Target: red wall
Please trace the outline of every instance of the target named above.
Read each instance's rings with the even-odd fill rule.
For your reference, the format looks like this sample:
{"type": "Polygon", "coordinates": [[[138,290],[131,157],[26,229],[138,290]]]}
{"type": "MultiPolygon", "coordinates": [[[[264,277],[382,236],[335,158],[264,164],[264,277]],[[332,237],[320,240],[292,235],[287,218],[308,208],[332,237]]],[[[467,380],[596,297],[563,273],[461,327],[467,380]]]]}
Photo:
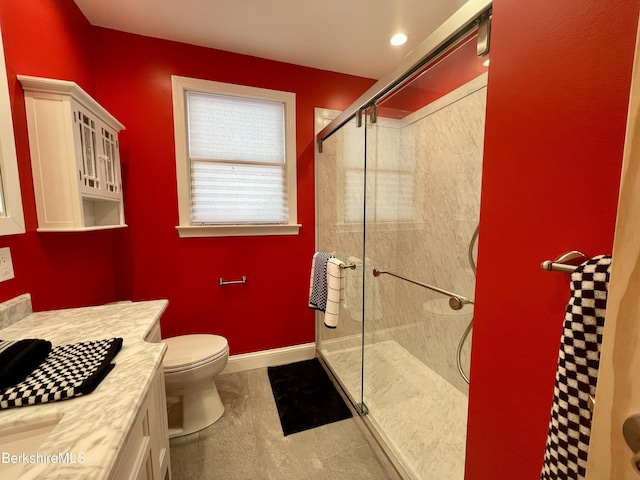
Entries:
{"type": "Polygon", "coordinates": [[[575,248],[591,256],[612,251],[614,228],[639,4],[637,0],[614,0],[513,2],[509,0],[494,0],[486,126],[475,319],[473,337],[466,473],[466,480],[530,480],[539,479],[545,445],[564,310],[569,296],[569,276],[540,270],[539,263],[575,248]]]}
{"type": "Polygon", "coordinates": [[[310,342],[314,341],[314,314],[307,306],[309,269],[315,242],[314,221],[314,107],[344,109],[373,83],[369,80],[210,49],[95,28],[95,50],[101,52],[96,68],[98,96],[102,104],[128,128],[120,137],[125,189],[125,212],[128,223],[129,269],[134,300],[168,298],[169,306],[162,319],[163,337],[192,333],[214,333],[223,335],[229,340],[231,355],[310,342]],[[178,223],[171,83],[171,75],[176,75],[296,92],[297,132],[298,221],[303,225],[298,236],[283,236],[208,238],[179,238],[175,227],[178,223]],[[248,284],[219,287],[218,278],[237,279],[247,275],[248,284]]]}
{"type": "Polygon", "coordinates": [[[400,88],[381,102],[377,103],[379,116],[399,119],[428,105],[486,72],[488,68],[484,63],[489,59],[489,55],[478,57],[477,52],[477,33],[472,33],[457,48],[436,59],[429,64],[419,73],[415,75],[408,85],[400,88]]]}
{"type": "Polygon", "coordinates": [[[91,94],[95,94],[95,82],[93,70],[93,52],[91,48],[91,26],[73,2],[60,0],[1,0],[0,5],[0,21],[6,59],[10,97],[11,101],[20,179],[27,234],[0,237],[0,247],[10,247],[13,260],[15,279],[0,283],[0,302],[26,292],[31,293],[34,309],[42,310],[104,303],[126,297],[127,293],[118,281],[124,240],[122,232],[111,231],[76,234],[36,233],[37,222],[34,199],[23,92],[15,74],[23,74],[73,80],[91,94]]]}

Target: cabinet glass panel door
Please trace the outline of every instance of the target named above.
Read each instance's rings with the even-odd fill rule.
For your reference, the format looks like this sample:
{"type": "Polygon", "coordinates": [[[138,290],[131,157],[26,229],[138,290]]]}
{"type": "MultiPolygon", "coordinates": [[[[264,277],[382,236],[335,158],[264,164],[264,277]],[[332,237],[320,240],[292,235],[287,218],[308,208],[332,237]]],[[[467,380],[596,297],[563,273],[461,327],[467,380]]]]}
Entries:
{"type": "Polygon", "coordinates": [[[105,195],[115,197],[119,196],[120,190],[120,182],[117,174],[118,170],[118,163],[116,143],[117,137],[114,132],[103,125],[100,129],[101,131],[101,137],[103,154],[100,157],[104,164],[105,177],[104,178],[104,191],[105,195]]]}
{"type": "Polygon", "coordinates": [[[100,167],[98,163],[96,126],[96,119],[80,106],[76,105],[74,109],[75,123],[76,127],[79,131],[81,156],[80,155],[81,163],[78,167],[79,169],[79,180],[82,193],[95,195],[100,194],[102,190],[101,181],[102,176],[99,171],[100,167]]]}

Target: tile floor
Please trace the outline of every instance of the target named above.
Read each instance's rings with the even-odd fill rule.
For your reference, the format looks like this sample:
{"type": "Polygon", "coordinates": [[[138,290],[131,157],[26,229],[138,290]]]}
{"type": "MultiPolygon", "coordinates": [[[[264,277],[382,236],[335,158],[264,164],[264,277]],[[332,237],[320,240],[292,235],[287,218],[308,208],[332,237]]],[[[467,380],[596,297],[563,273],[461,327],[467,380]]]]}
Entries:
{"type": "Polygon", "coordinates": [[[289,480],[313,480],[317,479],[346,480],[387,480],[396,476],[389,476],[354,419],[345,420],[284,437],[281,428],[266,368],[218,376],[216,381],[225,409],[223,417],[211,426],[197,433],[171,440],[171,459],[173,480],[289,480]]]}

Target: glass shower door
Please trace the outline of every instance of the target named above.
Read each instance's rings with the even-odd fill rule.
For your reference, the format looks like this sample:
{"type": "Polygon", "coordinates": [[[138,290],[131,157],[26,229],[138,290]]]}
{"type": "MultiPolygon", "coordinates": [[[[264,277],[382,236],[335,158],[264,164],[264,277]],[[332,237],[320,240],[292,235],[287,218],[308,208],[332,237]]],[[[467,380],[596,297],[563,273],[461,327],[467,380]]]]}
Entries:
{"type": "MultiPolygon", "coordinates": [[[[475,276],[469,261],[469,245],[478,222],[485,107],[486,77],[482,58],[476,57],[475,42],[471,41],[416,75],[413,80],[377,102],[366,121],[366,197],[364,302],[363,399],[368,411],[367,420],[389,448],[407,477],[428,480],[462,480],[464,472],[468,386],[458,371],[456,358],[459,344],[473,315],[473,304],[454,311],[449,306],[449,298],[384,272],[441,288],[469,298],[474,298],[475,276]],[[480,75],[462,79],[458,85],[443,85],[437,79],[448,78],[465,64],[469,75],[480,75]],[[372,274],[373,268],[382,273],[377,277],[372,274]]],[[[468,375],[471,342],[467,338],[461,348],[461,366],[468,375]]]]}
{"type": "Polygon", "coordinates": [[[363,342],[364,268],[365,155],[365,125],[358,126],[355,117],[323,142],[323,151],[316,165],[316,188],[318,249],[331,254],[347,264],[354,264],[356,269],[344,269],[344,300],[341,305],[338,326],[334,329],[324,327],[322,312],[318,312],[316,318],[318,350],[355,405],[362,405],[363,342]]]}

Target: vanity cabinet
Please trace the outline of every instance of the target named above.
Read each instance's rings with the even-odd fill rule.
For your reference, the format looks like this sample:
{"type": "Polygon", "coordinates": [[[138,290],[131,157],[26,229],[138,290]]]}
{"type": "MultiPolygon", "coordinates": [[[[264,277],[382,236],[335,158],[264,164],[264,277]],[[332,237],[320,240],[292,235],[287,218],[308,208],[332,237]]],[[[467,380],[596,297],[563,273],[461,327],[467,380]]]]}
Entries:
{"type": "Polygon", "coordinates": [[[18,75],[24,91],[29,139],[38,222],[38,231],[78,231],[126,227],[123,210],[121,173],[119,153],[118,134],[125,127],[74,82],[18,75]]]}
{"type": "Polygon", "coordinates": [[[120,455],[117,465],[109,479],[113,480],[163,480],[170,477],[169,449],[164,381],[163,371],[161,367],[156,373],[145,400],[138,414],[120,455]]]}
{"type": "MultiPolygon", "coordinates": [[[[110,480],[163,480],[171,478],[166,395],[163,369],[161,365],[156,371],[144,401],[129,432],[125,445],[120,454],[117,465],[111,475],[110,480]]],[[[150,343],[161,343],[160,323],[156,320],[144,336],[143,340],[150,343]]]]}

